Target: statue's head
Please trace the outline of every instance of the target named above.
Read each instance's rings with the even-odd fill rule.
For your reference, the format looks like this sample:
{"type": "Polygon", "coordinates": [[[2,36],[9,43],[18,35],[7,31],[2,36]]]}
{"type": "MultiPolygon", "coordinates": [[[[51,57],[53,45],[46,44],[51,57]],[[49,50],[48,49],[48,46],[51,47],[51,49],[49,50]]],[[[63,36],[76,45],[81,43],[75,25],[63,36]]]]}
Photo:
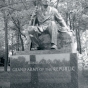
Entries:
{"type": "Polygon", "coordinates": [[[47,6],[49,5],[50,1],[51,0],[40,0],[42,1],[42,5],[47,6]]]}

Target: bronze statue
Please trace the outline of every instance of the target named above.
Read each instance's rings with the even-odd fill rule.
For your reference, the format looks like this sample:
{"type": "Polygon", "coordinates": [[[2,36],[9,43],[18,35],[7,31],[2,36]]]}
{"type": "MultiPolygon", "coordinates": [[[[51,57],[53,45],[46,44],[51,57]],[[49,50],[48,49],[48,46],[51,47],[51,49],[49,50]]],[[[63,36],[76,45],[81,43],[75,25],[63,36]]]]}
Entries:
{"type": "Polygon", "coordinates": [[[49,2],[51,1],[48,0],[42,0],[42,4],[40,8],[38,9],[36,9],[35,14],[34,13],[35,19],[36,19],[34,23],[36,24],[32,26],[30,26],[28,27],[27,32],[27,38],[29,42],[29,38],[31,40],[30,42],[31,44],[31,41],[34,41],[36,42],[37,46],[38,47],[40,43],[39,40],[38,34],[42,34],[44,31],[48,31],[48,32],[50,36],[51,45],[51,49],[57,49],[57,36],[59,28],[58,28],[57,24],[59,23],[59,24],[62,28],[62,30],[60,31],[65,32],[69,32],[70,30],[68,26],[66,24],[64,20],[60,14],[61,13],[58,13],[57,9],[53,7],[49,6],[49,2]]]}

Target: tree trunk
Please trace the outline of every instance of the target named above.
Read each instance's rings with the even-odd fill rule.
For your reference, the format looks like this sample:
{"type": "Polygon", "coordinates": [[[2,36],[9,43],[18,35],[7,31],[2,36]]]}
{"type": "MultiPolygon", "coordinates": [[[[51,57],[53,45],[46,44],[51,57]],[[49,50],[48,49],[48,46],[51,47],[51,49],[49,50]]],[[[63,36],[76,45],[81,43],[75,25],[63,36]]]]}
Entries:
{"type": "Polygon", "coordinates": [[[19,51],[19,30],[17,28],[16,32],[17,36],[16,37],[17,41],[16,50],[19,51]]]}
{"type": "Polygon", "coordinates": [[[22,51],[24,51],[24,45],[23,40],[20,34],[21,45],[22,47],[22,51]]]}
{"type": "Polygon", "coordinates": [[[68,12],[66,12],[66,24],[68,24],[68,12]]]}
{"type": "Polygon", "coordinates": [[[75,19],[76,21],[75,16],[74,14],[73,18],[73,22],[72,26],[73,32],[75,29],[75,19]]]}
{"type": "Polygon", "coordinates": [[[12,56],[13,54],[13,33],[12,36],[12,41],[11,39],[12,43],[12,56]]]}
{"type": "Polygon", "coordinates": [[[71,12],[69,15],[69,25],[71,31],[72,29],[72,25],[71,16],[71,12]]]}
{"type": "Polygon", "coordinates": [[[77,44],[77,49],[81,55],[82,52],[81,51],[81,44],[80,37],[80,33],[79,26],[76,30],[76,34],[77,44]]]}
{"type": "Polygon", "coordinates": [[[66,23],[70,28],[71,23],[70,25],[70,15],[67,11],[66,16],[66,23]]]}
{"type": "Polygon", "coordinates": [[[4,66],[4,70],[7,71],[8,61],[8,36],[7,23],[8,22],[7,19],[6,12],[4,10],[3,16],[4,14],[4,18],[5,28],[5,59],[4,66]]]}

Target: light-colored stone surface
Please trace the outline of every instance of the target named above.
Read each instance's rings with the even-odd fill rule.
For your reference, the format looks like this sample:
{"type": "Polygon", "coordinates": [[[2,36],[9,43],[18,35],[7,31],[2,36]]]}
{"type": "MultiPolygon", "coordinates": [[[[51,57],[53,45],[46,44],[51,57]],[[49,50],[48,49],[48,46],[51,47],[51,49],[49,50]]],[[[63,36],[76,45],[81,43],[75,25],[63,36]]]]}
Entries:
{"type": "Polygon", "coordinates": [[[28,55],[31,54],[29,55],[42,54],[52,54],[65,53],[72,53],[68,51],[70,51],[70,49],[62,48],[64,49],[52,50],[40,50],[30,51],[26,50],[28,51],[18,51],[17,50],[16,55],[28,55]]]}

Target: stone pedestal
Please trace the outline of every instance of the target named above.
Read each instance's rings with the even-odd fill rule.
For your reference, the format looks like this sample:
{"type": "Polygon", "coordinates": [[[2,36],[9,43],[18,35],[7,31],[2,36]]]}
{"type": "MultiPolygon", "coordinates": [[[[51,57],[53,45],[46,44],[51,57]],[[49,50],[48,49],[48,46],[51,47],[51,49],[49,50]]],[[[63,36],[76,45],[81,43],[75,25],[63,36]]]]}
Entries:
{"type": "Polygon", "coordinates": [[[75,53],[62,53],[61,51],[55,50],[49,51],[51,50],[47,50],[43,51],[31,51],[27,52],[29,51],[17,52],[17,53],[14,57],[13,55],[10,61],[11,63],[10,67],[11,65],[11,73],[10,88],[78,88],[78,70],[77,61],[77,57],[75,53]]]}

